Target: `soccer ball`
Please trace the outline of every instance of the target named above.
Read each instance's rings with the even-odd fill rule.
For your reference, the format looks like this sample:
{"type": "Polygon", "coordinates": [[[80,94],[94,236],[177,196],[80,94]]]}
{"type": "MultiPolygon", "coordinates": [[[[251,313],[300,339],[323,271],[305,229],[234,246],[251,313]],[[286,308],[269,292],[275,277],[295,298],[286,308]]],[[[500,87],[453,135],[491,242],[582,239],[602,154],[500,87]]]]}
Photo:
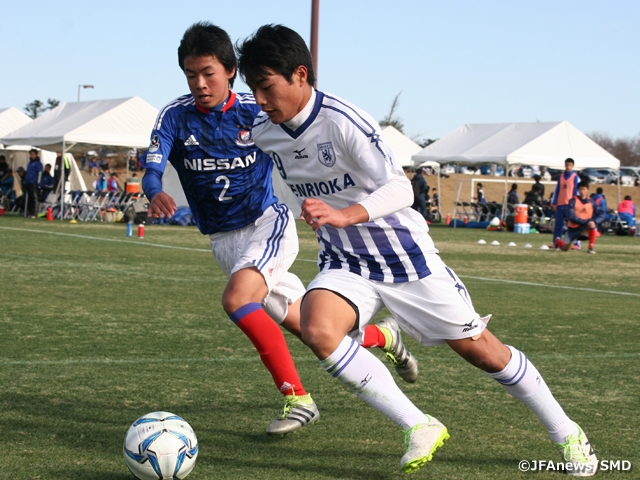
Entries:
{"type": "Polygon", "coordinates": [[[184,479],[193,469],[198,453],[198,444],[196,436],[190,425],[183,418],[168,412],[153,412],[139,418],[130,427],[125,438],[123,448],[125,463],[134,476],[141,480],[184,479]]]}

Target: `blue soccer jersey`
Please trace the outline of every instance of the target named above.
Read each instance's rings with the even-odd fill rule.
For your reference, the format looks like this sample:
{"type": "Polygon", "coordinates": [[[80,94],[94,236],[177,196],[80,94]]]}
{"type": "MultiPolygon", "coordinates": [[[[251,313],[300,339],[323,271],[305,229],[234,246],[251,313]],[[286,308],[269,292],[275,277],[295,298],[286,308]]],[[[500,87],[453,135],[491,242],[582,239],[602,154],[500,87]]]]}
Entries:
{"type": "Polygon", "coordinates": [[[247,226],[259,218],[267,207],[276,202],[271,180],[272,164],[270,157],[257,148],[252,139],[252,122],[260,110],[252,95],[231,93],[224,106],[210,111],[197,105],[191,94],[180,97],[170,103],[160,111],[151,135],[151,143],[142,160],[142,164],[147,170],[143,179],[143,187],[150,200],[160,191],[158,180],[164,172],[168,160],[176,170],[195,221],[200,231],[204,234],[235,230],[247,226]]]}

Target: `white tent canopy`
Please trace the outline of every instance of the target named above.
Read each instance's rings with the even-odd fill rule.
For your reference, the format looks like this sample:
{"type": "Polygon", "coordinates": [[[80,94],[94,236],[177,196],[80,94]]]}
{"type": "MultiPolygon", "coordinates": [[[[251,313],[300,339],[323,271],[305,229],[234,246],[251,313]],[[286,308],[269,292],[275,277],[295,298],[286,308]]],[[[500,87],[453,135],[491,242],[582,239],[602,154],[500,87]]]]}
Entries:
{"type": "Polygon", "coordinates": [[[567,122],[557,122],[512,123],[490,124],[466,124],[425,148],[412,156],[412,163],[417,166],[427,161],[436,161],[442,163],[474,164],[493,163],[505,165],[517,164],[526,165],[536,165],[563,169],[565,158],[574,158],[576,170],[587,168],[608,168],[619,169],[621,162],[577,129],[567,122]]]}
{"type": "Polygon", "coordinates": [[[385,143],[390,147],[393,152],[395,157],[403,167],[410,167],[412,164],[412,156],[422,150],[422,147],[399,131],[394,127],[389,125],[382,128],[381,135],[385,143]]]}
{"type": "Polygon", "coordinates": [[[126,148],[146,148],[149,143],[149,135],[159,111],[137,96],[130,98],[81,102],[71,102],[62,104],[20,128],[0,138],[0,142],[6,145],[31,145],[56,151],[66,150],[75,153],[81,153],[91,148],[102,146],[126,148]]]}
{"type": "MultiPolygon", "coordinates": [[[[32,119],[15,107],[10,107],[8,108],[0,109],[0,138],[32,122],[32,119]]],[[[4,149],[4,147],[0,142],[0,149],[4,149]]],[[[22,148],[28,148],[27,146],[22,148]]]]}

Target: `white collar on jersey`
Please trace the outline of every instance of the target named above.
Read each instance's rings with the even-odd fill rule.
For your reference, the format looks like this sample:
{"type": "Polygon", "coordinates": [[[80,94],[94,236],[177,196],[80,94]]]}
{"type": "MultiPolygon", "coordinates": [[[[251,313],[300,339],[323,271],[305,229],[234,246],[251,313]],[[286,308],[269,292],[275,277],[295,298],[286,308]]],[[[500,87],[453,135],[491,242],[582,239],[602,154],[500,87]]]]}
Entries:
{"type": "Polygon", "coordinates": [[[283,124],[293,131],[294,131],[302,125],[308,119],[312,112],[315,104],[316,96],[316,90],[312,88],[312,93],[310,98],[307,104],[295,117],[288,121],[283,124]]]}

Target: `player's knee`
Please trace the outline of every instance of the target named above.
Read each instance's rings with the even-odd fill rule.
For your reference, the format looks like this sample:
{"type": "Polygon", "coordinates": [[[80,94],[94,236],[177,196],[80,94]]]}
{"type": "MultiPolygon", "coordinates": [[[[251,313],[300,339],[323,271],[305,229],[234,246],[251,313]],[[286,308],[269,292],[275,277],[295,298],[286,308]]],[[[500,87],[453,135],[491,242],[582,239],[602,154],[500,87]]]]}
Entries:
{"type": "Polygon", "coordinates": [[[233,292],[225,291],[222,297],[222,304],[223,308],[228,315],[232,314],[245,305],[251,302],[239,295],[237,295],[233,292]]]}

